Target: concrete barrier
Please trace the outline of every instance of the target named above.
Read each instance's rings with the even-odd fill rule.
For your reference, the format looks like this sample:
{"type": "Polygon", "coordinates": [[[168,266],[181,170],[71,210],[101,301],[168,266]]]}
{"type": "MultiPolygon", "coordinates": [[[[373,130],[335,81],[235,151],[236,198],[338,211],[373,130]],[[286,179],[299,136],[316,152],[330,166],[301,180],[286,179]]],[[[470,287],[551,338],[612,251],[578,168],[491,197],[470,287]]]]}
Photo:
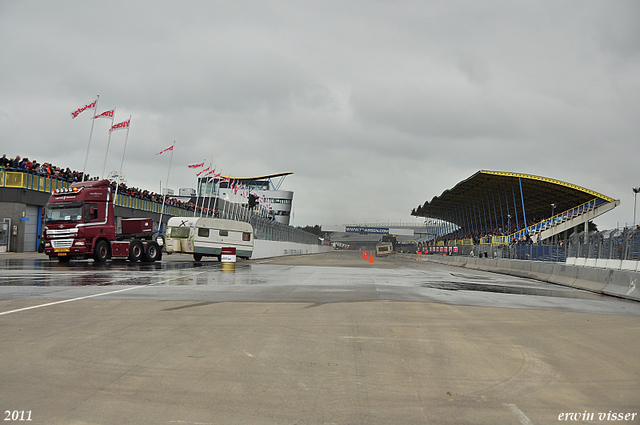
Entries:
{"type": "MultiPolygon", "coordinates": [[[[442,256],[424,255],[416,257],[421,260],[478,270],[487,271],[543,281],[551,283],[619,297],[632,300],[640,301],[640,272],[633,270],[622,270],[611,268],[601,268],[578,266],[562,263],[544,262],[525,260],[514,260],[502,259],[494,260],[474,257],[454,256],[442,256]]],[[[631,268],[637,268],[637,261],[630,261],[622,265],[631,268]]],[[[595,259],[591,259],[593,264],[595,265],[595,259]]],[[[621,260],[611,260],[619,263],[621,260]]]]}
{"type": "Polygon", "coordinates": [[[637,288],[640,284],[639,274],[636,272],[618,271],[613,273],[610,280],[603,290],[603,293],[634,300],[640,301],[640,289],[637,288]]]}
{"type": "Polygon", "coordinates": [[[575,282],[577,278],[578,267],[564,264],[560,263],[553,263],[553,271],[551,275],[548,280],[548,282],[560,285],[567,286],[575,287],[575,282]]]}
{"type": "Polygon", "coordinates": [[[267,258],[274,257],[292,255],[315,254],[315,253],[328,252],[333,250],[332,246],[312,245],[290,242],[285,242],[264,240],[256,239],[254,242],[254,247],[251,259],[267,258]]]}
{"type": "Polygon", "coordinates": [[[609,282],[614,271],[615,270],[600,269],[585,267],[583,268],[578,268],[576,279],[573,285],[575,288],[584,289],[594,292],[602,293],[603,289],[609,282]]]}
{"type": "Polygon", "coordinates": [[[621,263],[619,268],[622,270],[629,271],[640,271],[639,266],[640,262],[631,260],[621,260],[621,263]]]}
{"type": "Polygon", "coordinates": [[[554,271],[554,263],[534,261],[531,265],[531,272],[533,276],[537,279],[542,281],[549,282],[554,271]]]}

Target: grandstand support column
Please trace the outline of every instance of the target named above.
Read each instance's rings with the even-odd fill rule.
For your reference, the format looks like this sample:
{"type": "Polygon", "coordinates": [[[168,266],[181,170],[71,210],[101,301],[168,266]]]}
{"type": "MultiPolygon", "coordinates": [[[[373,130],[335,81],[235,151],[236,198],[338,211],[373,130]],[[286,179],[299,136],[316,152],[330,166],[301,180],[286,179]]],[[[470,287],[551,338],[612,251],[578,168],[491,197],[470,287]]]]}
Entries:
{"type": "Polygon", "coordinates": [[[522,187],[522,182],[520,177],[518,177],[519,182],[521,199],[523,214],[523,218],[524,224],[523,222],[523,227],[525,231],[525,235],[528,234],[527,228],[527,224],[526,215],[525,205],[522,187]]]}
{"type": "Polygon", "coordinates": [[[484,233],[484,229],[482,225],[482,218],[480,214],[480,210],[479,206],[480,206],[479,202],[474,195],[474,208],[476,212],[474,215],[477,216],[477,221],[479,224],[479,235],[485,234],[484,233]]]}
{"type": "Polygon", "coordinates": [[[516,229],[520,229],[518,218],[517,209],[517,204],[516,200],[515,191],[513,184],[513,180],[512,183],[512,193],[514,205],[514,214],[516,222],[516,229]]]}
{"type": "Polygon", "coordinates": [[[490,230],[489,224],[487,221],[487,214],[484,199],[481,197],[480,199],[482,203],[482,210],[484,221],[484,229],[483,234],[488,234],[490,230]]]}
{"type": "Polygon", "coordinates": [[[459,225],[463,224],[463,221],[460,212],[459,204],[456,203],[455,208],[455,212],[456,220],[458,224],[458,228],[456,231],[456,239],[462,239],[461,235],[463,226],[459,225]]]}
{"type": "Polygon", "coordinates": [[[505,183],[504,187],[505,191],[505,202],[507,213],[507,219],[508,217],[507,226],[507,230],[508,231],[504,232],[508,234],[511,233],[511,216],[509,208],[508,193],[507,188],[505,183]]]}
{"type": "Polygon", "coordinates": [[[500,209],[500,215],[502,227],[502,231],[506,233],[504,219],[504,215],[502,207],[501,197],[500,190],[498,190],[498,194],[500,209]]]}
{"type": "Polygon", "coordinates": [[[497,211],[495,199],[495,192],[493,188],[492,189],[492,194],[493,208],[495,223],[495,228],[496,232],[498,230],[500,226],[499,225],[497,213],[497,211]]]}
{"type": "Polygon", "coordinates": [[[489,199],[489,191],[487,191],[487,208],[489,211],[489,233],[493,233],[494,229],[495,229],[494,225],[491,221],[491,199],[489,199]]]}

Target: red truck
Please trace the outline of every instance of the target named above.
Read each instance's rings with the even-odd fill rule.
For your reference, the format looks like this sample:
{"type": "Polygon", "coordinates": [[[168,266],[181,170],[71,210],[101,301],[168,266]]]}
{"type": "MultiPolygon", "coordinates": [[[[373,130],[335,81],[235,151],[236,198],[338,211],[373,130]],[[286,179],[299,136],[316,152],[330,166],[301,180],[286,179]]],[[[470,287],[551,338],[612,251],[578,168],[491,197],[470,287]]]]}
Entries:
{"type": "Polygon", "coordinates": [[[46,206],[46,214],[44,228],[44,251],[51,259],[56,258],[61,262],[67,262],[73,258],[91,258],[101,263],[110,258],[152,262],[161,260],[163,250],[156,240],[160,240],[153,230],[153,222],[151,218],[121,219],[122,233],[116,233],[116,222],[114,213],[113,196],[109,180],[74,183],[68,188],[57,189],[51,196],[46,206]]]}

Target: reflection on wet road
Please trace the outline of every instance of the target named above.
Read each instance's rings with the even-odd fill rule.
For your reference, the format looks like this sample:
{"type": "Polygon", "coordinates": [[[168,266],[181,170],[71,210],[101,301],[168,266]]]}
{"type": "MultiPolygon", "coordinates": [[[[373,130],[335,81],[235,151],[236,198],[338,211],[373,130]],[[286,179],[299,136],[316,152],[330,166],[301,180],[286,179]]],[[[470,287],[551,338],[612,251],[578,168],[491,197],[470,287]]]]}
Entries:
{"type": "Polygon", "coordinates": [[[64,264],[36,257],[0,259],[0,299],[28,297],[72,298],[90,295],[104,298],[174,300],[184,300],[210,302],[242,302],[249,301],[329,303],[333,302],[390,301],[436,302],[449,304],[498,307],[547,309],[623,315],[640,315],[640,304],[588,292],[527,279],[425,263],[419,264],[398,258],[376,263],[376,268],[362,262],[344,262],[329,266],[324,257],[305,256],[307,261],[280,259],[238,262],[234,273],[224,272],[217,261],[194,262],[189,256],[172,256],[159,263],[132,263],[124,261],[99,264],[89,260],[64,264]],[[141,290],[113,291],[118,286],[139,286],[141,290]]]}

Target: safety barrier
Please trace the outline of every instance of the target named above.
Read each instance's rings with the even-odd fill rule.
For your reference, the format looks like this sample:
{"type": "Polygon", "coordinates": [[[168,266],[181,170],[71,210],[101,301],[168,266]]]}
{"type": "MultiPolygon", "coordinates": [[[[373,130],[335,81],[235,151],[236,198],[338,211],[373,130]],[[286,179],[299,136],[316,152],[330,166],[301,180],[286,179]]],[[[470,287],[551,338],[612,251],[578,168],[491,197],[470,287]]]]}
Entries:
{"type": "Polygon", "coordinates": [[[69,187],[71,183],[67,180],[50,177],[31,173],[15,171],[8,171],[5,169],[0,169],[0,187],[15,188],[28,189],[52,194],[54,190],[65,187],[69,187]]]}
{"type": "Polygon", "coordinates": [[[411,257],[420,260],[484,271],[488,271],[520,277],[529,278],[551,283],[618,297],[636,301],[640,301],[640,272],[623,270],[601,269],[590,267],[583,267],[561,263],[518,260],[479,258],[473,257],[426,255],[411,255],[411,257]]]}

